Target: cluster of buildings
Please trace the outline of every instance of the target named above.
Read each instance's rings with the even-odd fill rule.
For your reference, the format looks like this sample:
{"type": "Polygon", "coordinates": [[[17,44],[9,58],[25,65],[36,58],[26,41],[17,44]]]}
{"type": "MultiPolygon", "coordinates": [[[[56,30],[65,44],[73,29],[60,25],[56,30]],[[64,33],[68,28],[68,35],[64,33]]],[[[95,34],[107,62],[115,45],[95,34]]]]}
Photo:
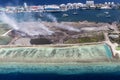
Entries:
{"type": "Polygon", "coordinates": [[[84,3],[71,3],[56,5],[44,5],[32,6],[28,6],[27,3],[23,3],[25,4],[22,6],[12,6],[0,7],[0,12],[12,13],[15,12],[51,12],[62,11],[66,11],[70,9],[119,9],[120,8],[120,4],[116,4],[113,2],[105,2],[104,4],[98,3],[100,4],[96,4],[95,5],[94,0],[86,0],[86,1],[85,5],[84,3]]]}

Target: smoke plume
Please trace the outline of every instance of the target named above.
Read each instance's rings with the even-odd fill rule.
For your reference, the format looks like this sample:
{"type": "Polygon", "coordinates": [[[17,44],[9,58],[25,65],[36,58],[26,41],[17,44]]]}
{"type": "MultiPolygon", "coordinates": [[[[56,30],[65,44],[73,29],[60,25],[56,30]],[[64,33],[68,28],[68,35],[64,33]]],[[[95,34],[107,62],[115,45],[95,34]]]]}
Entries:
{"type": "MultiPolygon", "coordinates": [[[[13,18],[9,16],[4,13],[0,15],[1,16],[1,20],[2,22],[7,24],[11,26],[9,27],[11,27],[15,30],[18,30],[23,32],[31,36],[38,35],[52,35],[54,32],[48,29],[50,28],[47,27],[43,24],[39,22],[20,22],[22,23],[16,22],[18,21],[13,18]]],[[[32,17],[31,20],[33,19],[34,20],[32,17]]]]}

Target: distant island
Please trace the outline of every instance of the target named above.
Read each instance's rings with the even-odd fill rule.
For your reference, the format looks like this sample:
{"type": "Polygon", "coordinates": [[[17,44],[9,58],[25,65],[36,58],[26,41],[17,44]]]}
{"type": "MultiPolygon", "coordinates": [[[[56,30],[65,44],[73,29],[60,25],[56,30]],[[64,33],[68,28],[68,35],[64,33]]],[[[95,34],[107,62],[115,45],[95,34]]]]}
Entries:
{"type": "Polygon", "coordinates": [[[98,10],[105,9],[120,9],[120,4],[118,3],[110,2],[106,2],[103,4],[101,3],[95,4],[94,0],[86,0],[86,1],[85,5],[84,3],[71,3],[56,5],[57,4],[49,5],[42,5],[34,6],[36,5],[32,6],[27,5],[26,1],[23,5],[24,6],[12,6],[0,7],[0,12],[3,13],[1,12],[12,13],[27,12],[57,12],[66,11],[72,9],[80,9],[85,10],[94,9],[98,10]]]}

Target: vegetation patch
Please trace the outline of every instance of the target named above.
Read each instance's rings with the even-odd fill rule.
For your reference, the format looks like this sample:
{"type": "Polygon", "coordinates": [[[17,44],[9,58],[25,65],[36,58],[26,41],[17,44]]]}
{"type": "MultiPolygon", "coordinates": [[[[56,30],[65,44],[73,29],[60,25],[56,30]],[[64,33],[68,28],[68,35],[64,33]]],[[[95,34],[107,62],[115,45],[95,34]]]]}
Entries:
{"type": "Polygon", "coordinates": [[[10,30],[10,26],[9,26],[6,24],[0,24],[0,35],[1,35],[10,30]]]}
{"type": "Polygon", "coordinates": [[[116,50],[120,50],[120,46],[119,45],[116,49],[116,50]]]}
{"type": "Polygon", "coordinates": [[[12,37],[6,36],[2,36],[4,37],[0,37],[0,45],[6,45],[10,43],[12,39],[12,37]]]}
{"type": "Polygon", "coordinates": [[[102,34],[98,35],[96,35],[89,37],[83,37],[75,38],[71,38],[65,41],[64,43],[67,44],[82,43],[95,42],[105,41],[104,40],[104,35],[102,34]]]}

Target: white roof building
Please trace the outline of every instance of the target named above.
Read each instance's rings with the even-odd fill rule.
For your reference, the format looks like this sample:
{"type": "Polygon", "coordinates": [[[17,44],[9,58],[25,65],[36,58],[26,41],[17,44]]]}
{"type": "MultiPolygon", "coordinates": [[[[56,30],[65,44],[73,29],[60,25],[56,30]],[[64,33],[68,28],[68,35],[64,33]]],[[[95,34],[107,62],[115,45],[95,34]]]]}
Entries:
{"type": "Polygon", "coordinates": [[[55,10],[53,9],[58,10],[61,8],[57,5],[47,5],[46,4],[45,9],[49,9],[47,10],[51,9],[55,10]]]}
{"type": "Polygon", "coordinates": [[[86,5],[94,5],[94,0],[86,0],[86,5]]]}
{"type": "Polygon", "coordinates": [[[27,8],[28,7],[26,2],[24,2],[24,8],[27,8]]]}

